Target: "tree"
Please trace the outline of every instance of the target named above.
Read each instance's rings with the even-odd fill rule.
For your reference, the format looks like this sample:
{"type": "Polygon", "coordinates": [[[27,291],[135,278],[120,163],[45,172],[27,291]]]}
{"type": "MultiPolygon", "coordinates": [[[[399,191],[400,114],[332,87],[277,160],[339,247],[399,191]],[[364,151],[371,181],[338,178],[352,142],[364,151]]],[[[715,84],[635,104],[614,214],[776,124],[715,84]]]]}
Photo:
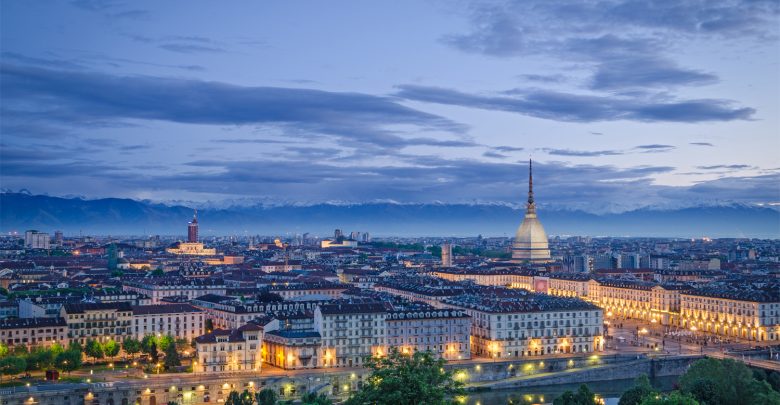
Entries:
{"type": "Polygon", "coordinates": [[[29,351],[26,345],[15,345],[12,350],[12,355],[20,357],[29,355],[29,351]]]}
{"type": "Polygon", "coordinates": [[[231,391],[228,396],[225,402],[225,405],[253,405],[255,402],[254,397],[248,390],[244,390],[244,392],[239,394],[239,392],[235,391],[231,391]]]}
{"type": "Polygon", "coordinates": [[[304,405],[331,405],[334,403],[330,400],[326,394],[322,393],[318,394],[313,392],[308,392],[302,396],[301,400],[304,405]]]}
{"type": "Polygon", "coordinates": [[[50,368],[54,363],[54,355],[52,351],[46,348],[37,348],[30,353],[26,358],[26,364],[27,362],[26,371],[40,370],[44,370],[50,368]]]}
{"type": "Polygon", "coordinates": [[[278,397],[277,393],[273,389],[265,388],[255,394],[257,405],[274,405],[277,403],[278,397]]]}
{"type": "Polygon", "coordinates": [[[169,335],[164,335],[157,337],[156,342],[156,344],[160,351],[167,352],[169,346],[175,345],[175,341],[173,337],[169,335]]]}
{"type": "Polygon", "coordinates": [[[56,356],[55,360],[55,364],[56,368],[69,373],[71,371],[76,370],[82,365],[82,359],[81,350],[69,349],[61,353],[56,356]]]}
{"type": "Polygon", "coordinates": [[[153,363],[157,363],[159,360],[159,353],[157,349],[157,343],[153,341],[151,344],[149,351],[150,358],[153,363]]]}
{"type": "Polygon", "coordinates": [[[103,342],[102,348],[106,356],[112,359],[118,354],[120,350],[120,346],[117,342],[112,339],[107,340],[104,344],[103,342]]]}
{"type": "Polygon", "coordinates": [[[553,401],[553,405],[597,405],[595,395],[586,384],[582,384],[579,388],[576,393],[569,391],[564,392],[561,396],[557,398],[553,401]]]}
{"type": "Polygon", "coordinates": [[[462,383],[455,381],[452,372],[444,368],[446,361],[435,357],[431,352],[416,352],[411,355],[402,354],[395,348],[391,348],[386,357],[371,357],[366,359],[365,366],[372,371],[361,390],[357,391],[347,400],[346,404],[351,405],[376,404],[400,404],[417,403],[424,397],[427,404],[443,404],[450,403],[449,395],[463,395],[462,383]]]}
{"type": "Polygon", "coordinates": [[[8,356],[0,359],[0,375],[15,375],[25,371],[26,367],[26,362],[24,358],[17,356],[8,356]]]}
{"type": "Polygon", "coordinates": [[[624,392],[621,396],[618,405],[640,405],[644,398],[648,397],[650,395],[655,393],[647,376],[643,374],[635,380],[635,385],[631,388],[624,392]]]}
{"type": "Polygon", "coordinates": [[[7,356],[9,352],[8,346],[2,343],[0,343],[0,358],[3,358],[7,356]]]}
{"type": "Polygon", "coordinates": [[[141,351],[141,342],[138,340],[130,337],[123,340],[122,346],[125,352],[131,356],[131,360],[135,355],[141,351]]]}
{"type": "Polygon", "coordinates": [[[49,348],[54,358],[65,350],[61,344],[54,342],[49,348]]]}
{"type": "Polygon", "coordinates": [[[681,376],[678,383],[683,394],[689,394],[701,403],[714,404],[780,404],[780,393],[774,391],[766,381],[757,381],[748,367],[742,363],[729,359],[720,360],[714,359],[702,359],[693,364],[683,376],[681,376]]]}
{"type": "Polygon", "coordinates": [[[167,370],[171,368],[181,366],[181,363],[179,355],[174,344],[169,344],[165,351],[165,355],[164,364],[167,370]]]}
{"type": "Polygon", "coordinates": [[[209,333],[213,331],[214,329],[213,320],[209,318],[205,320],[205,324],[206,333],[209,333]]]}
{"type": "Polygon", "coordinates": [[[88,340],[84,348],[84,352],[86,355],[95,359],[95,361],[104,357],[104,353],[103,348],[99,341],[93,340],[88,340]]]}
{"type": "Polygon", "coordinates": [[[683,394],[677,391],[675,391],[670,394],[656,394],[650,395],[641,402],[641,405],[699,405],[699,402],[695,400],[692,396],[683,394]]]}

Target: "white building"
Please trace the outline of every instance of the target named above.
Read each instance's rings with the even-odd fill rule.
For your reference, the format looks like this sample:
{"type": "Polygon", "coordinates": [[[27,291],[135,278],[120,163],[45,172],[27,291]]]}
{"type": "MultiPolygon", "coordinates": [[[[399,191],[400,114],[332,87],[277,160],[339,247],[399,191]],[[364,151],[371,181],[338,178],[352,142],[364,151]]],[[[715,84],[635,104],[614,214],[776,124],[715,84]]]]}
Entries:
{"type": "Polygon", "coordinates": [[[195,342],[197,354],[197,359],[193,365],[193,373],[199,373],[233,371],[260,371],[262,362],[261,352],[263,339],[263,328],[255,324],[249,323],[239,328],[227,330],[219,329],[195,338],[195,342]]]}
{"type": "Polygon", "coordinates": [[[350,367],[361,366],[366,357],[384,355],[386,351],[386,345],[385,334],[387,311],[383,303],[375,302],[367,303],[341,303],[325,304],[317,307],[314,313],[314,329],[321,334],[322,344],[321,367],[350,367]]]}
{"type": "Polygon", "coordinates": [[[148,335],[168,335],[190,341],[196,337],[203,334],[205,320],[203,311],[189,304],[171,304],[167,305],[154,305],[134,306],[132,318],[132,334],[139,340],[148,335]]]}

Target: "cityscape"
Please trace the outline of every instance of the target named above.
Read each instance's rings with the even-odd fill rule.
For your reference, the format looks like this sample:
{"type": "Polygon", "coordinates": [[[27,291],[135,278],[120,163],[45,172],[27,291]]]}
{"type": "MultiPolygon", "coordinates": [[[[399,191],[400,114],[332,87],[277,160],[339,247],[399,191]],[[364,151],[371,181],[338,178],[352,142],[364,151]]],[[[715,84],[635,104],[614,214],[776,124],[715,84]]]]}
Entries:
{"type": "Polygon", "coordinates": [[[780,4],[776,1],[627,1],[307,2],[209,3],[82,1],[0,2],[2,39],[0,147],[0,405],[333,405],[413,404],[692,405],[780,404],[780,72],[780,4]]]}

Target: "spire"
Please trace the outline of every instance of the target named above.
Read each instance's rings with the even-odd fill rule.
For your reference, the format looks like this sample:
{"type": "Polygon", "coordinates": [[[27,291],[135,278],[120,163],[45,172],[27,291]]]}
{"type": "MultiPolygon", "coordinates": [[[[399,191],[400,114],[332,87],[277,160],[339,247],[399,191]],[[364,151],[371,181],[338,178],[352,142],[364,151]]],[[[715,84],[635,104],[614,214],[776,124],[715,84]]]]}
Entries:
{"type": "Polygon", "coordinates": [[[529,161],[529,185],[528,198],[528,202],[529,206],[534,205],[533,188],[532,165],[532,161],[530,158],[529,161]]]}

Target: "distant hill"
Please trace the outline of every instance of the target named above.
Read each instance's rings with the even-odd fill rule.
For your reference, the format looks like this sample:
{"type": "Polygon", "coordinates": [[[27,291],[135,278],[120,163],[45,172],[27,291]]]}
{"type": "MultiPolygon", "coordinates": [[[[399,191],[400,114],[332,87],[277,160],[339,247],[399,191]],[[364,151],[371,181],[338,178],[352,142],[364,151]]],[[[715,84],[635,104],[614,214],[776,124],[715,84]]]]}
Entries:
{"type": "MultiPolygon", "coordinates": [[[[209,208],[198,211],[202,234],[258,234],[265,235],[309,232],[315,235],[328,235],[336,228],[369,232],[373,235],[421,236],[465,236],[481,234],[487,236],[512,236],[522,219],[523,211],[500,205],[364,203],[348,205],[326,204],[299,206],[209,208]]],[[[37,229],[50,232],[61,229],[68,236],[81,232],[88,234],[140,235],[145,234],[184,235],[193,209],[180,205],[172,206],[128,199],[93,199],[65,198],[5,192],[0,194],[0,231],[4,232],[37,229]]],[[[643,209],[616,214],[597,215],[580,211],[538,209],[539,216],[549,235],[712,237],[741,237],[780,238],[780,213],[774,209],[739,205],[712,207],[694,207],[670,210],[643,209]]]]}

